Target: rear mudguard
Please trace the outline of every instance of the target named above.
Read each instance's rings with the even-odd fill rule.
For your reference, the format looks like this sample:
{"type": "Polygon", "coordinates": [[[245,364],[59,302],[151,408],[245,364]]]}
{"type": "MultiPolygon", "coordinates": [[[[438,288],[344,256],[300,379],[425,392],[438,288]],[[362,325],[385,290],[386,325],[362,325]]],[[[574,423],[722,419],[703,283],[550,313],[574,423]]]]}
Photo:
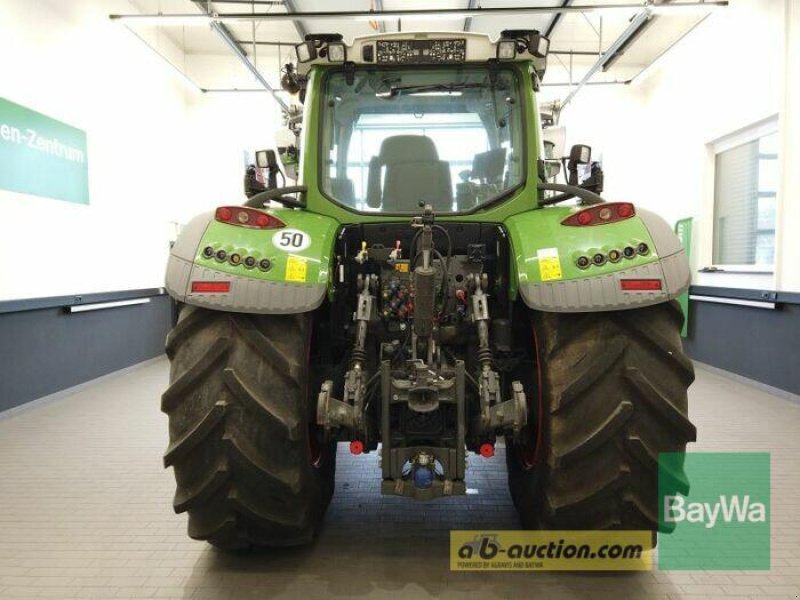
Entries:
{"type": "Polygon", "coordinates": [[[215,220],[213,212],[205,213],[193,219],[183,230],[172,248],[167,267],[166,288],[169,294],[179,302],[225,311],[270,314],[306,313],[320,306],[326,296],[334,237],[339,224],[331,218],[299,210],[277,208],[263,210],[284,222],[286,227],[262,230],[233,225],[215,220]],[[247,266],[247,257],[255,259],[255,266],[247,266]],[[222,283],[222,292],[219,286],[202,285],[211,282],[222,283]]]}
{"type": "Polygon", "coordinates": [[[588,226],[569,226],[561,223],[578,208],[550,207],[515,215],[506,220],[515,259],[513,265],[518,293],[529,308],[551,312],[588,312],[636,308],[668,301],[678,296],[688,288],[690,280],[690,268],[682,246],[670,227],[660,216],[637,207],[634,216],[620,221],[588,226]],[[648,251],[613,261],[609,260],[609,252],[615,250],[621,253],[626,246],[636,248],[642,243],[647,245],[648,251]],[[599,265],[593,263],[583,269],[577,265],[581,255],[591,259],[598,254],[604,255],[604,262],[599,265]],[[632,285],[639,285],[653,289],[626,289],[632,285]],[[624,280],[638,280],[635,284],[624,280]]]}

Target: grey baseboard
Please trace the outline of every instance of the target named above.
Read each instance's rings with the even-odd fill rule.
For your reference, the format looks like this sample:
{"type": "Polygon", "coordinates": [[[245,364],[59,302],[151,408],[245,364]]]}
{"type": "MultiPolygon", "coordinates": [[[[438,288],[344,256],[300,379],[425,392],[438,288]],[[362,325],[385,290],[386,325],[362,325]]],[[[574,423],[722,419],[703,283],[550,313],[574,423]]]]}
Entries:
{"type": "Polygon", "coordinates": [[[47,405],[67,398],[86,389],[106,381],[128,373],[134,372],[151,365],[165,360],[165,356],[158,356],[134,365],[120,369],[93,379],[34,400],[25,403],[6,410],[0,411],[0,420],[10,418],[35,408],[39,408],[47,405]]]}
{"type": "Polygon", "coordinates": [[[800,395],[748,378],[698,361],[693,361],[696,367],[749,386],[764,392],[781,398],[800,405],[800,395]]]}
{"type": "Polygon", "coordinates": [[[39,299],[16,301],[14,305],[6,303],[0,313],[0,412],[59,392],[162,355],[166,336],[173,323],[173,302],[161,289],[132,291],[130,296],[122,292],[86,295],[77,303],[74,297],[39,299]]]}

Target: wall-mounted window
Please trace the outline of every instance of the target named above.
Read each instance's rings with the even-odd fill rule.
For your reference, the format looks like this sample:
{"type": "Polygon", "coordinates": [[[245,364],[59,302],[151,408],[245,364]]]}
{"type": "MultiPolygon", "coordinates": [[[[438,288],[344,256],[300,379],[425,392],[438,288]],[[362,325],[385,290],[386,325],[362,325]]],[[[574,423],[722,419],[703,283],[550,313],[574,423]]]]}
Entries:
{"type": "Polygon", "coordinates": [[[713,264],[717,266],[754,268],[772,270],[774,264],[776,217],[776,197],[779,178],[778,173],[778,140],[777,121],[770,121],[715,145],[714,197],[713,264]]]}

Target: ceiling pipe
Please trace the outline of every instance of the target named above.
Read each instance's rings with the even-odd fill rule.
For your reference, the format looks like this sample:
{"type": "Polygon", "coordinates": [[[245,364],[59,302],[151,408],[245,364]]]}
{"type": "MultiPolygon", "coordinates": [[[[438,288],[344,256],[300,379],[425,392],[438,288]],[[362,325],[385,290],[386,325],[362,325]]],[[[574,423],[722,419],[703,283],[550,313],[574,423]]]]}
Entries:
{"type": "MultiPolygon", "coordinates": [[[[108,16],[111,20],[135,23],[196,25],[202,25],[212,22],[235,22],[268,21],[280,22],[304,20],[344,20],[351,19],[361,21],[407,19],[421,19],[442,18],[453,19],[484,16],[513,16],[561,13],[603,13],[611,11],[645,9],[649,14],[653,11],[663,14],[684,10],[701,11],[727,6],[729,0],[710,0],[705,2],[677,2],[655,6],[649,3],[621,3],[597,5],[573,5],[565,7],[543,7],[539,6],[517,7],[502,7],[466,9],[439,9],[367,11],[329,11],[273,13],[227,13],[194,15],[190,14],[113,14],[108,16]]],[[[305,29],[298,22],[295,26],[299,33],[305,29]]],[[[285,0],[287,6],[291,5],[291,0],[285,0]]]]}
{"type": "MultiPolygon", "coordinates": [[[[468,32],[471,30],[472,22],[473,17],[467,16],[464,21],[463,31],[468,32]]],[[[469,0],[467,7],[468,10],[473,10],[478,8],[478,0],[469,0]]]]}
{"type": "Polygon", "coordinates": [[[279,104],[282,110],[288,111],[288,106],[284,100],[278,95],[278,91],[270,85],[248,58],[237,42],[224,27],[221,23],[212,22],[211,26],[220,36],[223,40],[237,56],[244,65],[262,85],[266,91],[270,92],[275,101],[279,104]]]}
{"type": "MultiPolygon", "coordinates": [[[[373,0],[373,4],[375,12],[383,12],[384,9],[383,4],[383,0],[373,0]]],[[[386,26],[384,21],[377,21],[379,33],[386,33],[386,26]]]]}
{"type": "Polygon", "coordinates": [[[613,56],[618,50],[626,45],[628,41],[639,29],[642,25],[652,18],[652,14],[649,8],[645,8],[632,19],[628,27],[623,32],[600,57],[590,68],[581,80],[570,92],[561,104],[561,109],[567,106],[575,96],[589,81],[594,74],[602,68],[608,57],[613,56]]]}

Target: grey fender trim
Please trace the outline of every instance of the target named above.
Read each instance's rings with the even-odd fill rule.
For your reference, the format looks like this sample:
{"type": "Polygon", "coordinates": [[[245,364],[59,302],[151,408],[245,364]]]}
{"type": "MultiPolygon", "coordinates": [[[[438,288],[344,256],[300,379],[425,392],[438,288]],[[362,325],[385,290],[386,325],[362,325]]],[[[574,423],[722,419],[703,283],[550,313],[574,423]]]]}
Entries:
{"type": "Polygon", "coordinates": [[[657,214],[647,210],[642,209],[637,206],[635,210],[650,234],[658,256],[665,257],[671,256],[679,252],[683,249],[679,239],[667,222],[657,214]]]}
{"type": "Polygon", "coordinates": [[[311,311],[319,307],[324,300],[327,291],[325,284],[304,284],[267,281],[233,275],[195,265],[172,254],[169,260],[166,285],[167,292],[177,301],[192,305],[223,311],[263,314],[293,314],[311,311]],[[191,280],[200,281],[231,281],[231,289],[230,293],[194,294],[189,290],[191,280]]]}
{"type": "Polygon", "coordinates": [[[193,261],[196,255],[199,244],[208,227],[214,215],[213,210],[196,216],[185,225],[182,230],[171,250],[171,254],[176,256],[186,261],[193,261]]]}
{"type": "Polygon", "coordinates": [[[662,257],[659,261],[613,273],[580,279],[536,283],[525,283],[520,285],[520,293],[526,305],[533,309],[549,312],[589,312],[632,309],[656,304],[668,301],[676,297],[688,289],[690,278],[690,270],[684,251],[681,249],[670,256],[662,257]],[[620,279],[662,279],[662,289],[657,291],[623,291],[620,287],[620,279]]]}

